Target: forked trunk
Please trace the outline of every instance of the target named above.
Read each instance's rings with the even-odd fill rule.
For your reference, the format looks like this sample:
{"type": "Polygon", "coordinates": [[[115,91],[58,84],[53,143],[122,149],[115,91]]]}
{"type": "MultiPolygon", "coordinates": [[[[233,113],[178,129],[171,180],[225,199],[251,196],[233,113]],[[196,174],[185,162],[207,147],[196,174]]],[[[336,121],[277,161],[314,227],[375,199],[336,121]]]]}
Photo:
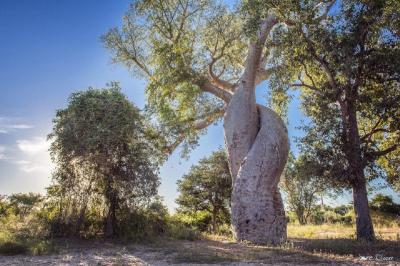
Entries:
{"type": "Polygon", "coordinates": [[[242,80],[242,85],[237,90],[228,106],[224,121],[225,139],[229,162],[233,179],[233,187],[231,204],[232,212],[232,224],[234,235],[237,240],[244,240],[260,244],[280,244],[286,240],[286,220],[281,196],[277,186],[288,156],[289,147],[286,127],[281,119],[271,110],[255,103],[254,90],[245,86],[254,86],[254,84],[247,84],[242,80]]]}

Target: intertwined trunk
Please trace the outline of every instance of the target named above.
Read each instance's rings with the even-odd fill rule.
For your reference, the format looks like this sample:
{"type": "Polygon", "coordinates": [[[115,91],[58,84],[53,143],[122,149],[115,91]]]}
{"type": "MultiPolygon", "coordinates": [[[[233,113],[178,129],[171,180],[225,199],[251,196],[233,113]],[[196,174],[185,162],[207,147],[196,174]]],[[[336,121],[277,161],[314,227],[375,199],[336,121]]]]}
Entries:
{"type": "Polygon", "coordinates": [[[263,244],[267,243],[274,244],[279,244],[286,240],[286,220],[282,200],[277,186],[288,156],[289,147],[286,127],[282,121],[272,110],[256,104],[254,86],[254,81],[251,77],[246,80],[246,74],[240,86],[235,92],[228,106],[224,119],[225,140],[231,172],[233,179],[233,187],[231,204],[232,212],[232,226],[236,240],[245,240],[255,243],[263,244]]]}

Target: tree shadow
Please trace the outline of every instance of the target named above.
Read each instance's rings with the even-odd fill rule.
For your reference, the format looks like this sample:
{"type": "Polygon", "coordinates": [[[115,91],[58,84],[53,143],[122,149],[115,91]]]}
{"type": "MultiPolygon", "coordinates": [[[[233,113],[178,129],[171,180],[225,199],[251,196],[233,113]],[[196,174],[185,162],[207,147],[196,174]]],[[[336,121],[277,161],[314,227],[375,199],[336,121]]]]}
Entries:
{"type": "Polygon", "coordinates": [[[342,256],[346,256],[350,255],[362,260],[368,260],[381,261],[385,260],[394,261],[400,261],[400,241],[384,240],[379,240],[372,242],[358,241],[354,239],[346,239],[342,238],[330,239],[310,239],[296,238],[291,240],[293,248],[309,252],[318,253],[323,253],[342,256]]]}
{"type": "Polygon", "coordinates": [[[203,264],[208,263],[213,264],[224,263],[245,262],[256,263],[279,264],[299,265],[306,264],[328,265],[344,263],[345,264],[349,264],[349,260],[340,257],[324,256],[320,253],[314,253],[309,251],[296,248],[294,246],[286,245],[278,247],[266,246],[260,246],[243,243],[237,243],[224,241],[208,240],[209,239],[190,242],[185,241],[180,243],[181,247],[177,250],[176,254],[171,261],[173,263],[181,263],[185,264],[192,263],[203,264]]]}

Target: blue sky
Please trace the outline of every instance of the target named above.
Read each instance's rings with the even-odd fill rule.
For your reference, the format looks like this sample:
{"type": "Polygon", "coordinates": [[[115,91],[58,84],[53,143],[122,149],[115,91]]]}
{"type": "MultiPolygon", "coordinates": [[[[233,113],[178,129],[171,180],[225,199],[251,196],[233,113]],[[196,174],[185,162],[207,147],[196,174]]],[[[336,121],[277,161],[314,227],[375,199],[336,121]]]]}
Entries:
{"type": "MultiPolygon", "coordinates": [[[[98,38],[110,28],[120,25],[122,16],[128,7],[130,1],[124,0],[117,1],[111,0],[65,0],[61,1],[41,0],[1,0],[0,7],[0,166],[0,194],[8,194],[18,192],[45,192],[45,188],[49,183],[52,166],[47,150],[46,136],[51,130],[51,122],[57,109],[66,107],[67,99],[72,92],[85,89],[90,86],[103,87],[108,81],[119,81],[124,92],[135,105],[142,108],[145,102],[144,93],[145,82],[134,78],[126,69],[121,66],[110,64],[110,56],[98,38]]],[[[197,161],[223,145],[223,133],[221,125],[210,127],[207,135],[202,137],[198,148],[192,152],[189,160],[182,159],[176,151],[161,169],[161,178],[162,184],[159,191],[169,207],[173,210],[176,194],[176,181],[197,161]]],[[[291,139],[302,134],[296,128],[304,118],[299,109],[299,101],[295,98],[290,107],[288,128],[291,139]]],[[[257,91],[258,99],[261,103],[265,103],[264,97],[267,87],[264,83],[257,91]]]]}

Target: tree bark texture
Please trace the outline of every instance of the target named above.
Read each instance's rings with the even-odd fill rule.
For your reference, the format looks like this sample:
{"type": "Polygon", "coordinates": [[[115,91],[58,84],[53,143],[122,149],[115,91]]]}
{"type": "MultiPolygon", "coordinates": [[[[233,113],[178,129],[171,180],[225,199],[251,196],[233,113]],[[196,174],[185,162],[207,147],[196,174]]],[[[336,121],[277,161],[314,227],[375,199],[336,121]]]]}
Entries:
{"type": "Polygon", "coordinates": [[[284,209],[280,193],[277,186],[288,156],[289,148],[287,130],[283,122],[275,112],[263,106],[256,104],[255,99],[254,85],[242,79],[242,83],[233,96],[228,106],[224,119],[225,140],[233,182],[233,187],[231,204],[232,212],[232,224],[234,235],[237,240],[244,240],[259,244],[280,244],[286,240],[286,221],[284,209]]]}
{"type": "Polygon", "coordinates": [[[346,155],[349,162],[350,172],[352,183],[354,208],[356,216],[356,232],[358,240],[372,241],[375,240],[375,236],[368,203],[368,197],[366,185],[367,182],[365,177],[363,161],[361,153],[361,147],[355,103],[351,101],[347,101],[347,104],[342,106],[348,117],[344,116],[345,126],[345,130],[347,127],[347,136],[348,146],[346,151],[346,155]]]}

